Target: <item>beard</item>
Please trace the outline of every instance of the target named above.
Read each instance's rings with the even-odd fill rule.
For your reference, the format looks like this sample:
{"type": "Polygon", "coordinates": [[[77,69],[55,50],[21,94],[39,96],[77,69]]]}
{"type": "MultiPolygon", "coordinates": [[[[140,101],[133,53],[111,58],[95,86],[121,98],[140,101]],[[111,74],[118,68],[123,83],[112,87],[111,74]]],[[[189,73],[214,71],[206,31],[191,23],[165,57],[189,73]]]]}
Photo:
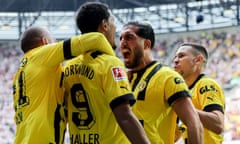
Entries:
{"type": "Polygon", "coordinates": [[[141,58],[142,60],[143,56],[143,53],[142,53],[139,51],[136,52],[136,50],[134,54],[136,55],[134,55],[132,60],[128,62],[125,62],[125,64],[126,68],[131,69],[135,68],[142,64],[141,58]]]}

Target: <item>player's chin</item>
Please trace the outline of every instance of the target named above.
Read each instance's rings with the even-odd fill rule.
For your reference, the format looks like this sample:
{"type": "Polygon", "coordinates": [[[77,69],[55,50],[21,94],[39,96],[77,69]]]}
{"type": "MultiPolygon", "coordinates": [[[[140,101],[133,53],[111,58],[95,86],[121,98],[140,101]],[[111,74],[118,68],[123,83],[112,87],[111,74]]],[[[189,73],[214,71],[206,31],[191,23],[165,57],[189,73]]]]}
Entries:
{"type": "Polygon", "coordinates": [[[124,59],[124,63],[127,68],[132,68],[131,63],[129,60],[124,59]]]}
{"type": "Polygon", "coordinates": [[[174,66],[173,69],[178,72],[181,70],[179,68],[174,66]]]}

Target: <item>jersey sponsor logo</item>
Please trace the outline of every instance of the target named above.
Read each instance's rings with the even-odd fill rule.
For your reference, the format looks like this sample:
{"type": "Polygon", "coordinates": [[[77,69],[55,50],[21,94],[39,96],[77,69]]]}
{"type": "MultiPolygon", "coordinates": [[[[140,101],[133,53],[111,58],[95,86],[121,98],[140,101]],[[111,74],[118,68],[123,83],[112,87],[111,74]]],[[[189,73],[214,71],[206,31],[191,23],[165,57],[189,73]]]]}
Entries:
{"type": "Polygon", "coordinates": [[[100,140],[99,142],[100,137],[98,133],[92,133],[86,134],[80,133],[82,134],[77,134],[73,135],[73,133],[70,138],[70,143],[73,144],[100,144],[100,140]]]}
{"type": "Polygon", "coordinates": [[[214,85],[206,85],[200,88],[200,94],[202,94],[206,92],[212,91],[217,92],[217,90],[214,85]]]}
{"type": "Polygon", "coordinates": [[[184,83],[184,80],[178,77],[176,77],[175,76],[174,81],[176,84],[184,83]]]}
{"type": "Polygon", "coordinates": [[[112,70],[112,73],[115,81],[117,81],[126,80],[127,78],[125,73],[122,67],[114,67],[110,70],[112,70]]]}

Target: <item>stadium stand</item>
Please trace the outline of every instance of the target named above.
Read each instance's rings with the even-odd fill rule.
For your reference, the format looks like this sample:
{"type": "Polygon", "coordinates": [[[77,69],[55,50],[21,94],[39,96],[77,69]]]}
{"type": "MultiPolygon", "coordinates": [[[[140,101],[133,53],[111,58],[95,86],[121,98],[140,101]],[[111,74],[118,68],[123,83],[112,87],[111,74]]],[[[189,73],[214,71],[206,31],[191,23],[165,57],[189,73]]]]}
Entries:
{"type": "Polygon", "coordinates": [[[15,72],[18,64],[20,60],[21,52],[19,47],[16,42],[12,41],[7,41],[9,42],[0,42],[0,51],[1,49],[0,58],[0,62],[1,60],[0,67],[0,143],[3,144],[9,144],[13,143],[13,139],[15,132],[15,123],[13,118],[14,112],[13,108],[12,87],[12,83],[13,75],[15,72]]]}

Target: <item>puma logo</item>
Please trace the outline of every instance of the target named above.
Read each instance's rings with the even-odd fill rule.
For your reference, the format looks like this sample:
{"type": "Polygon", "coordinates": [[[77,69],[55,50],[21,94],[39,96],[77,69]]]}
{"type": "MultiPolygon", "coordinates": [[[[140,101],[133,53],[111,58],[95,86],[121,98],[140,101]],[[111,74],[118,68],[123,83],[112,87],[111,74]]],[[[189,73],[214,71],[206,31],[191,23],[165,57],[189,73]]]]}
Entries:
{"type": "Polygon", "coordinates": [[[128,88],[124,86],[120,86],[121,89],[125,89],[128,90],[128,88]]]}

